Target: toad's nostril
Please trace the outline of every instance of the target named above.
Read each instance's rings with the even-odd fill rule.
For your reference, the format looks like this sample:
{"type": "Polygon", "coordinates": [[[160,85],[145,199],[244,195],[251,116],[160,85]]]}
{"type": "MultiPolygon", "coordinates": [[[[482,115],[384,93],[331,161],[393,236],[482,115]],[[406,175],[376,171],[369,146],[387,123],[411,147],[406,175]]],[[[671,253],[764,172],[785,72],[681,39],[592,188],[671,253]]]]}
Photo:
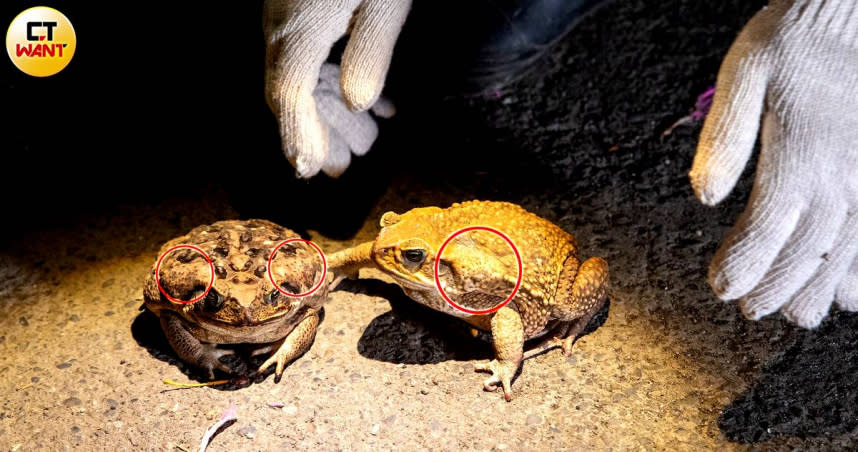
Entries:
{"type": "Polygon", "coordinates": [[[258,266],[254,272],[254,273],[257,278],[261,278],[265,276],[266,271],[267,273],[267,268],[265,265],[261,265],[259,266],[258,266]]]}

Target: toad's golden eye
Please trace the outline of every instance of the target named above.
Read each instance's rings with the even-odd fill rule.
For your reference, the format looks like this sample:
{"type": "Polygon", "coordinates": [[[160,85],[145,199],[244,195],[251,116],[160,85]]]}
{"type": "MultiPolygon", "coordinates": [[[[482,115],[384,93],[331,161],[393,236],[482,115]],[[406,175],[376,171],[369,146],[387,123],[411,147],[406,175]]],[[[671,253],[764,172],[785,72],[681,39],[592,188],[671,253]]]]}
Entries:
{"type": "Polygon", "coordinates": [[[203,302],[203,310],[211,313],[219,311],[223,307],[225,299],[213,288],[209,290],[203,302]]]}
{"type": "Polygon", "coordinates": [[[426,258],[426,251],[422,249],[410,249],[404,251],[403,254],[404,258],[408,263],[416,265],[422,264],[426,258]]]}
{"type": "Polygon", "coordinates": [[[275,289],[263,296],[263,302],[271,306],[276,306],[280,298],[280,294],[279,290],[275,289]]]}

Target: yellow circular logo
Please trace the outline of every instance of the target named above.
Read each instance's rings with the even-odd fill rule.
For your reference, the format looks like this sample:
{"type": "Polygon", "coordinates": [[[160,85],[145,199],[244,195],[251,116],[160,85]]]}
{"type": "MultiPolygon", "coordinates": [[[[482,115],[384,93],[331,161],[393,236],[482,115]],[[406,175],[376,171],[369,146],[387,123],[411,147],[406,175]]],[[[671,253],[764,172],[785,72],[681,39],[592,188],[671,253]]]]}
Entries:
{"type": "Polygon", "coordinates": [[[40,6],[27,9],[15,17],[8,29],[6,37],[6,45],[8,54],[13,63],[23,72],[32,76],[41,77],[51,76],[59,72],[68,65],[74,54],[76,46],[76,36],[72,25],[66,16],[53,8],[40,6]]]}

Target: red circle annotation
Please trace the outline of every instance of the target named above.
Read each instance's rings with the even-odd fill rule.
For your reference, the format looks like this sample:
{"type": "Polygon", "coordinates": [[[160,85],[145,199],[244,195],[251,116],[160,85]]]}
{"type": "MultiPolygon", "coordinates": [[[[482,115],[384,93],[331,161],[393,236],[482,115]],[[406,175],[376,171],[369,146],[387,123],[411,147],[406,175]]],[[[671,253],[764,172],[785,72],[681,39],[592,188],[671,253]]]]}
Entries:
{"type": "Polygon", "coordinates": [[[439,249],[436,255],[434,265],[434,275],[436,287],[446,302],[454,308],[463,312],[474,315],[487,315],[495,312],[507,305],[517,293],[521,285],[523,273],[522,259],[517,248],[511,239],[505,234],[497,229],[486,226],[471,226],[459,230],[448,237],[439,249]],[[443,251],[452,240],[463,233],[477,230],[481,230],[493,233],[504,239],[511,247],[516,257],[518,268],[518,275],[515,286],[511,293],[505,300],[494,307],[486,310],[472,310],[459,305],[455,302],[446,294],[441,285],[439,274],[440,259],[443,251]]]}
{"type": "Polygon", "coordinates": [[[169,300],[174,303],[187,304],[194,303],[203,299],[209,292],[212,288],[214,283],[215,271],[213,262],[209,256],[201,249],[192,245],[177,245],[172,247],[163,253],[156,264],[155,273],[155,278],[156,284],[160,292],[169,300]],[[210,282],[204,292],[199,296],[191,300],[181,300],[171,296],[161,286],[159,273],[160,265],[165,257],[172,252],[179,249],[191,249],[201,254],[209,264],[211,272],[210,282]]]}
{"type": "Polygon", "coordinates": [[[268,276],[270,281],[279,292],[287,296],[296,298],[311,295],[319,289],[326,278],[327,272],[327,262],[324,254],[320,248],[314,243],[312,241],[300,238],[292,238],[280,242],[272,251],[268,260],[268,276]],[[279,248],[291,242],[303,242],[308,244],[312,247],[319,253],[323,267],[323,271],[320,279],[318,283],[308,291],[300,294],[294,294],[287,291],[282,288],[275,282],[272,274],[271,273],[271,264],[279,248]]]}

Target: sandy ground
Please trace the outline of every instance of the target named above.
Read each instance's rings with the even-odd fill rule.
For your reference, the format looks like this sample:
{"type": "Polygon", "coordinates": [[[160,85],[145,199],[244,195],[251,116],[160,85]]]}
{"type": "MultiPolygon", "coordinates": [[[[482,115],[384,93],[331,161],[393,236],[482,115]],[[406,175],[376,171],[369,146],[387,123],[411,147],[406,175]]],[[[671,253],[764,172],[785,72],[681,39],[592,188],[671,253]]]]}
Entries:
{"type": "MultiPolygon", "coordinates": [[[[167,184],[144,170],[105,177],[124,181],[113,199],[79,198],[103,175],[82,165],[73,183],[46,178],[58,188],[46,201],[65,214],[30,221],[15,200],[43,203],[45,199],[14,192],[12,214],[25,219],[10,226],[0,251],[0,377],[0,450],[195,450],[205,430],[233,402],[239,419],[215,437],[209,450],[494,450],[612,450],[849,449],[857,447],[858,407],[858,317],[835,313],[817,331],[801,331],[774,315],[757,323],[743,319],[735,305],[716,300],[705,283],[707,263],[746,199],[752,175],[749,170],[728,202],[715,209],[699,206],[686,182],[700,124],[661,137],[661,132],[693,105],[695,97],[713,83],[720,60],[738,30],[761,3],[670,1],[656,5],[618,0],[583,22],[526,80],[482,99],[400,103],[399,117],[382,125],[380,144],[338,181],[293,182],[268,129],[270,155],[253,154],[256,142],[246,145],[255,160],[217,171],[203,183],[152,194],[146,188],[167,184]],[[410,302],[397,287],[371,273],[333,293],[311,350],[288,367],[279,385],[270,373],[245,386],[174,389],[161,381],[198,382],[202,376],[176,359],[151,315],[142,311],[142,284],[161,244],[199,224],[230,218],[266,217],[301,231],[331,252],[373,237],[381,213],[475,198],[515,201],[575,234],[585,255],[599,255],[611,262],[613,290],[609,315],[602,326],[579,340],[569,359],[556,350],[527,361],[514,383],[515,399],[507,404],[499,393],[484,392],[473,365],[492,356],[489,343],[467,336],[458,323],[410,302]],[[245,183],[243,169],[274,161],[255,184],[245,183]],[[127,196],[128,185],[144,187],[127,196]]],[[[412,83],[394,63],[390,90],[402,96],[412,83]]],[[[405,49],[420,29],[419,21],[403,38],[405,49]]],[[[160,158],[186,149],[166,143],[160,158]]],[[[29,143],[24,134],[13,136],[13,143],[29,143]]],[[[253,135],[237,127],[236,137],[253,135]]]]}

